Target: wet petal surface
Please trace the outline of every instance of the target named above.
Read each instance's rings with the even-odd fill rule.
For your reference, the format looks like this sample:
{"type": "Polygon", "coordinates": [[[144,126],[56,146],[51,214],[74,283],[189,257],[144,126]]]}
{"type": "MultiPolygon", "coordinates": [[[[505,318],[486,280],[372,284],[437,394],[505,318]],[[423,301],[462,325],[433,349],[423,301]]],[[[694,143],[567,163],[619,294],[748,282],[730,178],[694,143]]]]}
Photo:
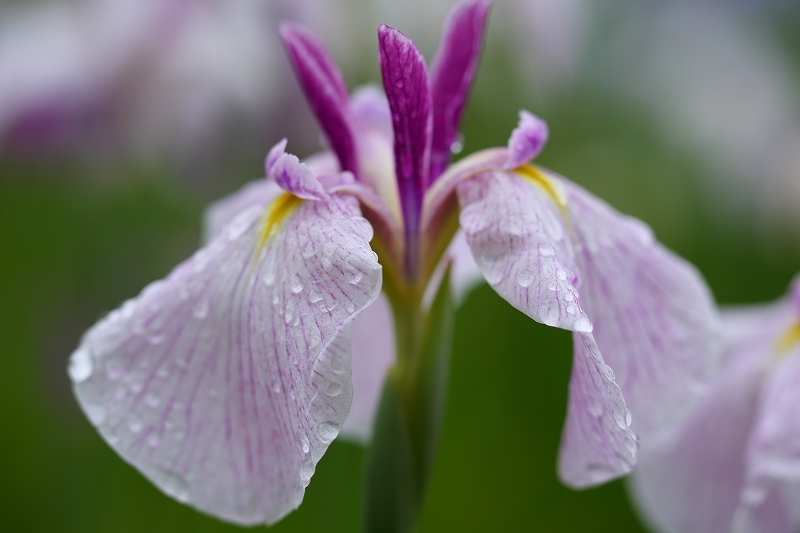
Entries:
{"type": "Polygon", "coordinates": [[[222,230],[218,237],[178,267],[165,280],[154,283],[90,329],[71,358],[70,373],[80,405],[108,443],[166,493],[205,512],[240,524],[273,523],[299,505],[316,464],[348,415],[352,394],[350,375],[350,324],[355,315],[377,297],[381,283],[381,269],[368,245],[372,227],[360,216],[356,200],[334,196],[330,202],[299,202],[260,246],[270,212],[258,206],[244,211],[222,230]]]}

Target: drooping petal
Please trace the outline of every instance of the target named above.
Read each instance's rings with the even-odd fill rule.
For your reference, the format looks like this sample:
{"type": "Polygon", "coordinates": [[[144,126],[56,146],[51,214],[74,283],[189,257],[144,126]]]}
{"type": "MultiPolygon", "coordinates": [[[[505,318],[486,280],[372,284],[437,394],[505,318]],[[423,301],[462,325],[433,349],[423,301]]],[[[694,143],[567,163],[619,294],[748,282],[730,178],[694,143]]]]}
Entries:
{"type": "MultiPolygon", "coordinates": [[[[634,427],[646,447],[648,438],[660,430],[680,421],[696,403],[719,362],[720,347],[719,340],[720,325],[714,302],[702,277],[693,266],[669,251],[654,240],[651,230],[641,221],[622,215],[578,186],[561,178],[561,182],[567,192],[566,206],[576,242],[576,260],[580,273],[584,308],[594,324],[595,338],[605,359],[614,369],[633,415],[634,427]]],[[[552,174],[551,180],[560,180],[552,174]]]]}
{"type": "Polygon", "coordinates": [[[625,404],[620,388],[615,381],[613,370],[605,364],[591,333],[576,333],[572,334],[575,347],[567,415],[562,437],[558,464],[559,474],[564,483],[576,488],[590,487],[630,473],[636,463],[639,448],[638,437],[630,430],[631,416],[625,404]]]}
{"type": "Polygon", "coordinates": [[[433,126],[430,167],[430,180],[434,181],[448,165],[451,155],[451,147],[457,138],[462,113],[477,65],[480,54],[483,34],[491,2],[487,0],[469,0],[457,4],[450,12],[445,22],[440,45],[432,64],[431,75],[433,126]]]}
{"type": "Polygon", "coordinates": [[[546,189],[536,182],[514,172],[485,172],[461,183],[457,188],[461,208],[460,223],[479,268],[488,283],[505,299],[515,307],[538,322],[574,331],[590,332],[593,326],[582,308],[576,285],[577,279],[569,233],[561,211],[546,189]]]}
{"type": "Polygon", "coordinates": [[[654,442],[644,443],[638,466],[631,478],[631,492],[640,510],[653,529],[665,533],[730,533],[732,518],[738,504],[745,471],[744,456],[748,439],[755,417],[762,369],[761,352],[745,352],[735,357],[718,376],[689,418],[673,432],[654,442]]]}
{"type": "Polygon", "coordinates": [[[165,280],[155,283],[90,329],[73,355],[69,371],[80,406],[112,447],[166,493],[209,514],[242,524],[273,523],[299,505],[316,464],[346,418],[352,397],[350,374],[350,322],[377,297],[381,283],[381,268],[368,245],[372,229],[360,215],[356,199],[335,195],[327,202],[276,199],[266,211],[256,206],[241,213],[211,243],[175,269],[165,280]]]}
{"type": "Polygon", "coordinates": [[[419,226],[424,192],[427,189],[432,129],[431,96],[429,81],[424,59],[412,41],[400,32],[382,24],[378,30],[381,69],[384,87],[392,114],[394,138],[394,150],[395,172],[405,228],[406,242],[406,270],[413,270],[415,259],[409,255],[418,253],[419,226]]]}
{"type": "Polygon", "coordinates": [[[546,122],[534,115],[524,110],[520,111],[519,125],[513,130],[508,143],[508,158],[504,166],[505,169],[511,170],[529,162],[533,159],[540,153],[547,141],[549,135],[549,131],[546,122]]]}
{"type": "Polygon", "coordinates": [[[353,115],[349,105],[347,89],[342,76],[335,62],[324,47],[311,32],[296,24],[283,23],[279,29],[296,74],[308,101],[318,120],[323,131],[339,160],[342,170],[351,171],[354,175],[359,176],[357,147],[353,115]]]}
{"type": "MultiPolygon", "coordinates": [[[[791,532],[796,531],[800,523],[793,523],[787,508],[781,502],[780,487],[789,486],[800,487],[800,343],[795,344],[789,353],[775,353],[783,347],[775,344],[767,355],[773,357],[771,373],[764,383],[756,424],[748,446],[746,483],[742,492],[742,506],[739,511],[739,520],[745,523],[758,524],[759,530],[769,533],[784,531],[791,532]],[[768,513],[764,508],[772,505],[772,510],[768,513]],[[780,501],[771,503],[771,497],[780,501]]],[[[740,526],[740,531],[745,531],[744,526],[740,526]]]]}
{"type": "Polygon", "coordinates": [[[722,313],[724,331],[735,331],[735,326],[746,324],[745,333],[739,332],[725,342],[724,366],[715,376],[704,395],[687,420],[643,447],[638,467],[632,477],[631,493],[644,516],[656,530],[666,533],[729,533],[735,512],[740,503],[746,468],[745,453],[756,420],[761,387],[775,340],[792,318],[792,309],[786,299],[767,306],[758,306],[750,310],[744,308],[722,313]]]}
{"type": "Polygon", "coordinates": [[[350,412],[341,429],[340,437],[366,443],[371,437],[381,391],[389,369],[395,361],[395,346],[394,327],[391,309],[386,298],[383,294],[353,320],[351,333],[352,341],[352,359],[353,401],[350,412]]]}

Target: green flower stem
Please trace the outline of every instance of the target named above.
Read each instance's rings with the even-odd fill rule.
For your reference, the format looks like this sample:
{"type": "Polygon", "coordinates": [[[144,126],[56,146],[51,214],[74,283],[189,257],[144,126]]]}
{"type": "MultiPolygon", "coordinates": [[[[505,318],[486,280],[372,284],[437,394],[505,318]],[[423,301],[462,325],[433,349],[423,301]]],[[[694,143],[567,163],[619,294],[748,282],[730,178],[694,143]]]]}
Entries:
{"type": "Polygon", "coordinates": [[[364,531],[368,533],[387,532],[405,533],[413,530],[418,519],[425,491],[435,457],[444,409],[455,308],[448,267],[429,310],[423,311],[419,299],[409,299],[393,306],[397,344],[397,362],[388,375],[384,387],[374,430],[373,440],[367,455],[365,494],[365,510],[364,531]]]}

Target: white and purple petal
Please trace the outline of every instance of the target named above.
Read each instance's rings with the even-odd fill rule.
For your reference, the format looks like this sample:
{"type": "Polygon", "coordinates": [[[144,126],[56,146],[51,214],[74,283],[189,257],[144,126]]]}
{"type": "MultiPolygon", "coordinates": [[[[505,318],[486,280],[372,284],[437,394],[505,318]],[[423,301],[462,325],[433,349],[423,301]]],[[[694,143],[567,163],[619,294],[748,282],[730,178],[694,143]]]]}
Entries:
{"type": "Polygon", "coordinates": [[[698,401],[720,360],[720,325],[715,305],[706,284],[696,269],[655,241],[649,228],[639,220],[622,215],[602,201],[565,179],[550,175],[551,180],[561,182],[567,194],[566,206],[575,242],[576,264],[579,270],[584,309],[594,324],[594,335],[606,361],[613,367],[633,415],[634,427],[646,447],[648,438],[662,429],[679,422],[698,401]]]}
{"type": "Polygon", "coordinates": [[[518,126],[513,130],[508,142],[508,158],[504,165],[504,169],[511,170],[527,163],[533,159],[540,153],[547,141],[549,135],[549,131],[546,122],[534,115],[524,110],[519,113],[520,118],[518,126]]]}
{"type": "Polygon", "coordinates": [[[615,381],[613,370],[605,364],[591,333],[574,332],[573,337],[575,355],[573,363],[566,422],[563,431],[558,462],[559,477],[567,484],[576,488],[590,487],[627,474],[633,469],[636,464],[639,447],[638,437],[630,429],[631,415],[625,404],[620,388],[615,381]]]}
{"type": "Polygon", "coordinates": [[[350,356],[350,326],[353,318],[379,295],[382,270],[369,246],[371,227],[360,215],[356,199],[334,195],[329,202],[300,201],[260,248],[270,213],[258,205],[239,214],[213,241],[175,269],[166,279],[153,284],[88,330],[71,359],[70,372],[78,402],[107,442],[125,459],[168,494],[207,513],[241,524],[273,523],[298,506],[316,464],[346,418],[351,403],[350,356]]]}
{"type": "Polygon", "coordinates": [[[485,279],[499,294],[516,308],[540,323],[575,331],[592,332],[592,324],[582,308],[577,288],[578,281],[569,232],[561,211],[546,190],[533,181],[514,172],[483,172],[461,183],[457,188],[461,208],[460,223],[478,266],[485,279]]]}

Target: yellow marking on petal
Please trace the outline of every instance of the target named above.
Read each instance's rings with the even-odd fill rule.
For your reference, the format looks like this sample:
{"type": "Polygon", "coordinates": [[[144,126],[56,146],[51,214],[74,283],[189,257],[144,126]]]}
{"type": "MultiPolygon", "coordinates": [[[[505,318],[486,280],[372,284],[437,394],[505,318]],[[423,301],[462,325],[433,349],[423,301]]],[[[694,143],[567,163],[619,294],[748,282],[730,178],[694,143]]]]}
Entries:
{"type": "Polygon", "coordinates": [[[780,338],[776,344],[774,349],[775,353],[778,357],[783,357],[793,348],[800,343],[800,320],[789,327],[780,338]]]}
{"type": "Polygon", "coordinates": [[[558,207],[565,221],[569,222],[567,210],[567,200],[565,192],[560,184],[556,183],[545,175],[535,167],[528,164],[513,169],[517,174],[543,189],[546,194],[553,200],[558,207]]]}
{"type": "Polygon", "coordinates": [[[281,225],[293,212],[300,204],[303,200],[288,192],[284,192],[272,201],[269,205],[266,210],[264,221],[255,253],[254,261],[257,259],[268,240],[276,234],[281,225]]]}

